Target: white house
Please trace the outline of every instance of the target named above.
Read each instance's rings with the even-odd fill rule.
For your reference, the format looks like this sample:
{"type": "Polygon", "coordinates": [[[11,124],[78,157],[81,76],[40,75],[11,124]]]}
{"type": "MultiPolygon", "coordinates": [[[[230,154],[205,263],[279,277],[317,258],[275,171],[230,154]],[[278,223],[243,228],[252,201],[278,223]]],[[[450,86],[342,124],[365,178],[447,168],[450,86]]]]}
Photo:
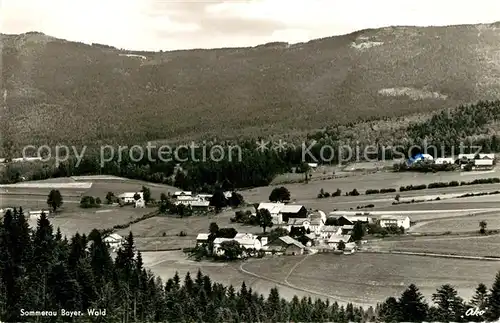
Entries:
{"type": "Polygon", "coordinates": [[[118,198],[124,203],[127,204],[131,203],[135,203],[135,197],[134,199],[135,194],[139,194],[140,198],[140,199],[144,199],[144,197],[143,192],[126,192],[119,195],[118,194],[118,198]]]}
{"type": "Polygon", "coordinates": [[[302,227],[306,230],[310,228],[310,226],[311,222],[309,218],[289,218],[287,224],[287,230],[290,231],[291,231],[292,227],[302,227]]]}
{"type": "Polygon", "coordinates": [[[320,231],[319,236],[322,239],[328,239],[333,235],[341,235],[342,231],[342,227],[340,226],[326,226],[326,225],[322,227],[320,231]]]}
{"type": "Polygon", "coordinates": [[[115,233],[114,233],[112,234],[111,234],[105,238],[104,237],[104,242],[114,251],[115,251],[122,245],[123,239],[121,236],[115,233]]]}
{"type": "MultiPolygon", "coordinates": [[[[248,233],[238,233],[233,239],[227,238],[216,238],[213,243],[213,250],[215,254],[219,255],[223,255],[224,251],[220,248],[222,243],[225,241],[237,241],[244,249],[249,250],[251,249],[259,251],[262,247],[262,242],[258,238],[258,237],[252,234],[248,233]]],[[[268,241],[263,241],[266,243],[268,241]]]]}
{"type": "Polygon", "coordinates": [[[479,156],[480,159],[493,159],[491,160],[495,159],[495,154],[493,153],[480,153],[479,156]]]}
{"type": "Polygon", "coordinates": [[[310,231],[316,234],[316,235],[320,235],[321,230],[325,224],[326,220],[326,215],[323,211],[317,210],[319,211],[313,212],[310,216],[310,231]]]}
{"type": "Polygon", "coordinates": [[[200,233],[197,235],[196,244],[199,245],[203,244],[208,243],[209,238],[210,234],[208,233],[200,233]]]}
{"type": "Polygon", "coordinates": [[[141,199],[135,201],[135,208],[145,208],[145,200],[143,198],[139,198],[141,199]]]}
{"type": "Polygon", "coordinates": [[[36,219],[36,220],[40,219],[42,213],[44,213],[48,216],[50,212],[49,210],[38,210],[34,211],[29,211],[29,215],[30,219],[36,219]]]}
{"type": "Polygon", "coordinates": [[[435,164],[439,165],[448,164],[454,164],[455,162],[456,161],[452,158],[436,158],[435,160],[435,164]]]}
{"type": "Polygon", "coordinates": [[[338,248],[338,244],[342,241],[346,244],[352,242],[352,237],[349,235],[343,235],[333,234],[328,240],[328,245],[333,248],[336,249],[338,248]]]}
{"type": "Polygon", "coordinates": [[[475,159],[474,162],[474,166],[481,167],[493,167],[493,164],[494,160],[492,159],[475,159]]]}
{"type": "Polygon", "coordinates": [[[206,201],[210,201],[210,199],[211,199],[213,195],[211,194],[199,194],[197,195],[199,199],[206,201]]]}
{"type": "Polygon", "coordinates": [[[308,163],[308,166],[312,169],[314,170],[315,169],[318,167],[318,163],[308,163]]]}
{"type": "Polygon", "coordinates": [[[223,193],[226,199],[228,199],[232,197],[232,191],[226,191],[223,193]]]}
{"type": "Polygon", "coordinates": [[[410,218],[407,216],[384,215],[383,214],[380,218],[380,219],[379,223],[381,227],[386,227],[393,226],[402,227],[406,230],[410,228],[410,218]]]}
{"type": "Polygon", "coordinates": [[[283,203],[260,203],[258,207],[256,208],[259,210],[263,209],[267,209],[270,213],[272,217],[273,224],[281,224],[283,221],[281,213],[281,209],[286,205],[283,203]]]}
{"type": "Polygon", "coordinates": [[[173,193],[174,197],[178,198],[180,196],[191,196],[192,194],[192,192],[190,191],[177,191],[173,193]]]}

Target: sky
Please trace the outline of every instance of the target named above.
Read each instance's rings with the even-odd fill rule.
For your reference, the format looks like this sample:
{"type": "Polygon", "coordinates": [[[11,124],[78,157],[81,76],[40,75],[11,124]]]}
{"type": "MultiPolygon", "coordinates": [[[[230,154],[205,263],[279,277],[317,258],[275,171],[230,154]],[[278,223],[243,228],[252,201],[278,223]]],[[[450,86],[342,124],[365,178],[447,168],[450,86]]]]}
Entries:
{"type": "Polygon", "coordinates": [[[401,25],[423,26],[486,23],[500,21],[500,0],[305,0],[200,1],[130,0],[0,0],[0,32],[9,34],[36,31],[60,38],[89,43],[93,42],[111,45],[119,48],[141,50],[166,50],[200,48],[234,47],[253,46],[275,41],[294,43],[307,41],[312,39],[344,34],[362,29],[401,25]]]}

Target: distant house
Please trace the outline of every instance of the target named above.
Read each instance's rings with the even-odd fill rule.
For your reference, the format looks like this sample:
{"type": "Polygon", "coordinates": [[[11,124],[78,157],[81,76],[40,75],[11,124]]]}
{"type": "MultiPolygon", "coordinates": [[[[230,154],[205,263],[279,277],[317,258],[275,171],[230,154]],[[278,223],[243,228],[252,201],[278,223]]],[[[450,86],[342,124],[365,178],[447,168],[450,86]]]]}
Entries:
{"type": "Polygon", "coordinates": [[[114,233],[104,238],[104,242],[114,251],[115,251],[122,245],[123,239],[121,236],[115,233],[114,233]]]}
{"type": "Polygon", "coordinates": [[[316,163],[308,163],[308,165],[311,169],[315,170],[318,166],[318,164],[316,163]]]}
{"type": "Polygon", "coordinates": [[[454,164],[455,162],[456,161],[452,158],[436,158],[435,160],[435,164],[439,165],[448,164],[454,164]]]}
{"type": "Polygon", "coordinates": [[[310,228],[310,220],[307,218],[289,218],[287,223],[287,227],[288,231],[292,231],[292,227],[302,227],[306,230],[310,228]]]}
{"type": "Polygon", "coordinates": [[[135,203],[135,199],[134,196],[139,193],[140,199],[144,199],[143,192],[126,192],[119,195],[118,194],[118,199],[122,202],[126,204],[131,204],[135,203]]]}
{"type": "Polygon", "coordinates": [[[209,238],[210,234],[208,233],[199,233],[197,236],[196,240],[196,244],[197,246],[202,245],[208,243],[209,238]]]}
{"type": "Polygon", "coordinates": [[[380,218],[379,223],[381,227],[386,227],[393,226],[402,227],[406,230],[410,228],[410,218],[407,216],[386,215],[382,215],[380,218]]]}
{"type": "Polygon", "coordinates": [[[370,217],[366,216],[341,216],[336,220],[338,220],[338,224],[341,226],[348,225],[353,225],[357,222],[361,222],[365,224],[370,223],[372,223],[372,219],[370,217]]]}
{"type": "Polygon", "coordinates": [[[198,198],[204,201],[210,201],[210,199],[211,199],[213,195],[211,194],[198,194],[198,198]]]}
{"type": "Polygon", "coordinates": [[[480,153],[479,156],[480,159],[490,159],[494,160],[495,158],[495,154],[492,153],[488,154],[484,153],[480,153]]]}
{"type": "Polygon", "coordinates": [[[310,231],[316,233],[314,234],[319,235],[323,226],[325,225],[326,219],[326,214],[322,211],[315,211],[317,212],[313,212],[310,216],[310,231]]]}
{"type": "Polygon", "coordinates": [[[32,211],[29,211],[29,215],[30,219],[35,220],[36,218],[36,220],[40,219],[42,213],[44,213],[48,216],[50,213],[50,211],[49,210],[36,210],[32,211]]]}
{"type": "Polygon", "coordinates": [[[474,166],[477,168],[482,168],[480,169],[487,168],[493,168],[494,164],[494,160],[492,159],[487,158],[483,159],[475,159],[474,162],[474,166]]]}
{"type": "Polygon", "coordinates": [[[338,244],[342,241],[346,244],[352,242],[352,237],[349,235],[340,235],[334,234],[336,235],[332,235],[328,240],[328,245],[333,248],[336,249],[338,248],[338,244]]]}
{"type": "Polygon", "coordinates": [[[354,230],[354,225],[343,225],[341,228],[341,234],[343,235],[347,235],[352,234],[353,228],[354,230]]]}
{"type": "Polygon", "coordinates": [[[341,235],[342,231],[342,227],[340,226],[326,226],[326,225],[322,227],[320,231],[319,236],[322,239],[328,239],[333,235],[341,235]]]}
{"type": "Polygon", "coordinates": [[[139,198],[141,199],[135,201],[135,208],[145,208],[145,200],[143,198],[139,198]]]}
{"type": "Polygon", "coordinates": [[[186,200],[179,200],[174,202],[175,205],[179,205],[182,204],[188,206],[189,206],[194,209],[194,208],[199,209],[205,209],[209,208],[210,204],[210,201],[203,200],[199,199],[188,199],[186,200]]]}
{"type": "Polygon", "coordinates": [[[285,204],[283,203],[260,203],[258,207],[256,208],[259,210],[263,209],[267,209],[270,213],[272,218],[273,224],[274,224],[278,225],[283,223],[283,219],[282,216],[280,212],[282,208],[285,204]]]}
{"type": "Polygon", "coordinates": [[[286,204],[288,205],[283,205],[280,210],[280,213],[282,217],[282,221],[287,222],[289,218],[307,218],[307,209],[302,205],[294,205],[286,204]]]}
{"type": "Polygon", "coordinates": [[[279,253],[283,253],[287,255],[302,255],[306,247],[300,242],[288,236],[283,236],[269,243],[266,247],[266,251],[274,251],[279,253]]]}
{"type": "Polygon", "coordinates": [[[260,238],[250,233],[237,233],[234,238],[216,238],[213,243],[214,243],[213,250],[215,254],[220,255],[224,255],[224,251],[221,248],[221,244],[225,241],[237,241],[240,245],[242,247],[248,252],[259,251],[262,247],[262,243],[260,238]]]}
{"type": "Polygon", "coordinates": [[[173,195],[176,199],[177,198],[180,196],[192,196],[192,192],[190,191],[177,191],[176,192],[175,191],[173,195]]]}
{"type": "Polygon", "coordinates": [[[228,199],[232,197],[232,191],[226,191],[223,193],[226,199],[228,199]]]}

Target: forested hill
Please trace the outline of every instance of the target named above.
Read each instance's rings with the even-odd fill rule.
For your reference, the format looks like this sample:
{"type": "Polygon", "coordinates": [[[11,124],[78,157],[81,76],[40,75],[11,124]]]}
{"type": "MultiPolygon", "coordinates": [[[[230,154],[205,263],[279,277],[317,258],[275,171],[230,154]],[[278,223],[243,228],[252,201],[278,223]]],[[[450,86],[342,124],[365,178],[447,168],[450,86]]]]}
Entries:
{"type": "Polygon", "coordinates": [[[2,131],[10,132],[16,145],[47,143],[87,144],[102,141],[113,143],[135,143],[161,139],[210,138],[214,136],[221,138],[304,132],[334,124],[378,117],[397,116],[449,107],[480,100],[500,98],[500,23],[489,25],[471,25],[440,27],[394,27],[361,31],[342,36],[325,38],[294,45],[275,43],[249,48],[177,51],[156,53],[123,51],[100,44],[89,45],[61,40],[42,34],[2,35],[2,75],[1,90],[6,106],[2,114],[2,131]]]}

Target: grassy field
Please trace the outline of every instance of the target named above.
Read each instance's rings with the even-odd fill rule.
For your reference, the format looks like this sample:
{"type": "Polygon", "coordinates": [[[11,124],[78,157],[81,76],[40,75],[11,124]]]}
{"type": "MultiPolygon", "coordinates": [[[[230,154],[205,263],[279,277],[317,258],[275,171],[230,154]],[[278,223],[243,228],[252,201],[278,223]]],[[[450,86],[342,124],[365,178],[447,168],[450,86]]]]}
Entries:
{"type": "Polygon", "coordinates": [[[427,233],[444,232],[448,231],[453,232],[471,232],[479,230],[479,222],[483,220],[487,222],[487,229],[494,230],[500,229],[500,211],[487,214],[472,214],[468,216],[458,218],[444,219],[426,222],[412,230],[412,232],[419,233],[427,233]]]}
{"type": "MultiPolygon", "coordinates": [[[[62,233],[69,237],[73,235],[77,232],[87,234],[94,229],[105,229],[113,227],[115,225],[124,224],[141,216],[152,211],[152,209],[138,209],[131,207],[110,207],[104,206],[98,209],[74,209],[55,214],[50,216],[50,221],[54,228],[60,227],[62,233]]],[[[36,226],[36,220],[30,220],[30,226],[36,226]]]]}
{"type": "Polygon", "coordinates": [[[500,256],[500,235],[491,235],[493,236],[453,237],[431,237],[433,238],[424,237],[395,241],[381,240],[383,241],[370,242],[370,247],[376,250],[389,251],[400,251],[417,252],[440,253],[468,256],[491,257],[496,257],[500,256]]]}
{"type": "Polygon", "coordinates": [[[497,262],[482,262],[465,260],[412,256],[358,253],[350,256],[338,256],[330,254],[319,254],[310,256],[290,273],[290,268],[301,259],[296,257],[288,257],[251,261],[244,265],[245,270],[265,276],[273,277],[283,280],[290,274],[287,280],[292,285],[313,290],[324,293],[350,301],[363,304],[374,304],[381,301],[390,296],[398,296],[411,283],[415,283],[428,300],[435,289],[446,283],[450,283],[456,287],[461,297],[470,298],[477,284],[481,282],[490,285],[500,266],[497,262]]]}
{"type": "MultiPolygon", "coordinates": [[[[363,194],[368,189],[394,188],[399,190],[400,186],[424,184],[429,184],[433,182],[470,181],[477,179],[493,177],[500,177],[500,170],[496,170],[495,172],[487,174],[479,173],[443,172],[427,174],[406,172],[402,173],[385,172],[381,172],[370,174],[361,174],[344,178],[311,181],[307,184],[303,183],[295,183],[282,185],[288,188],[291,193],[291,199],[297,202],[316,200],[317,195],[322,188],[327,192],[333,192],[337,189],[341,189],[343,193],[356,189],[363,194]]],[[[467,192],[481,190],[485,189],[494,191],[500,188],[500,184],[488,184],[484,185],[475,185],[463,187],[440,189],[436,189],[399,193],[402,196],[416,196],[429,194],[432,195],[440,193],[453,192],[467,192]]],[[[276,187],[283,186],[278,184],[265,187],[260,187],[241,191],[246,200],[252,202],[267,201],[272,190],[276,187]]],[[[389,194],[384,194],[368,196],[348,197],[348,201],[365,200],[387,198],[393,198],[397,193],[391,193],[389,194]]],[[[339,199],[335,198],[324,199],[328,202],[335,203],[342,201],[343,197],[339,199]]]]}

